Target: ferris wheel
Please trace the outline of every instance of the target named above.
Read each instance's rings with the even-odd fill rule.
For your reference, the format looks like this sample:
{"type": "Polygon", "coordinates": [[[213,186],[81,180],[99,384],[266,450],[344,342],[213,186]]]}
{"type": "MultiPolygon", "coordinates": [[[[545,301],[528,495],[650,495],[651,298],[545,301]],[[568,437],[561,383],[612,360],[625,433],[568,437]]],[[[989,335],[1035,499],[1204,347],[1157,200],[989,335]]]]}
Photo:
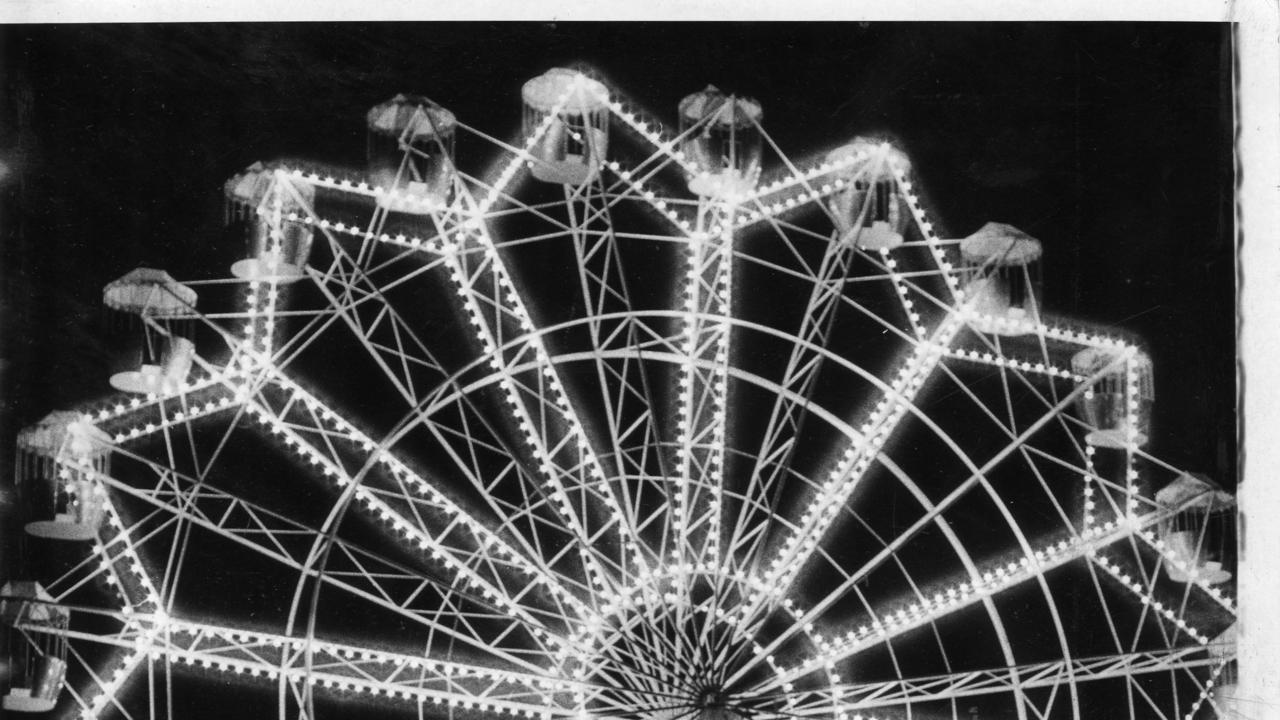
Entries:
{"type": "Polygon", "coordinates": [[[992,222],[963,238],[942,237],[918,197],[908,156],[889,142],[860,137],[816,158],[793,162],[769,137],[762,103],[710,87],[684,98],[671,130],[587,70],[553,69],[523,85],[524,130],[508,145],[423,97],[399,95],[367,113],[369,168],[343,171],[290,160],[257,163],[226,183],[228,233],[248,246],[221,277],[180,279],[150,267],[129,272],[103,290],[123,352],[110,399],[51,415],[19,436],[18,484],[32,559],[2,593],[11,664],[6,710],[134,719],[196,717],[210,705],[283,718],[382,716],[763,720],[774,718],[1246,718],[1235,704],[1234,499],[1208,478],[1179,470],[1146,453],[1154,394],[1151,361],[1137,341],[1053,318],[1039,292],[1040,241],[1009,225],[992,222]],[[455,140],[490,151],[464,158],[455,140]]]}

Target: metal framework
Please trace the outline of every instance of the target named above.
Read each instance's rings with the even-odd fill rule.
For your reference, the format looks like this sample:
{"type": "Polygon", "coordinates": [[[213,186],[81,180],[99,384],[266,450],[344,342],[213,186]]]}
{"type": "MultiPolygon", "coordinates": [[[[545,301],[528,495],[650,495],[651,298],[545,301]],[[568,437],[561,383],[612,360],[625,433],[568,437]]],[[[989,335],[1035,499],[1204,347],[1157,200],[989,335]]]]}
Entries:
{"type": "Polygon", "coordinates": [[[376,201],[397,193],[352,173],[277,168],[256,214],[275,239],[301,225],[316,238],[304,278],[285,285],[274,276],[244,282],[243,305],[206,310],[196,319],[219,340],[202,347],[191,376],[169,392],[115,398],[82,408],[84,419],[114,438],[113,470],[90,473],[106,497],[106,520],[84,561],[42,583],[72,618],[66,629],[18,621],[22,639],[55,631],[70,640],[72,667],[61,707],[81,717],[183,718],[179,687],[231,681],[274,687],[279,718],[323,718],[334,700],[362,696],[419,717],[460,711],[528,717],[701,718],[1192,718],[1222,710],[1211,689],[1235,650],[1212,642],[1236,616],[1229,588],[1203,581],[1171,582],[1162,568],[1180,562],[1154,530],[1186,508],[1158,505],[1149,490],[1178,474],[1131,439],[1118,450],[1085,444],[1090,427],[1073,409],[1106,373],[1124,372],[1134,393],[1133,343],[1082,327],[1037,319],[1016,322],[977,317],[953,240],[939,237],[889,145],[869,143],[845,160],[795,164],[774,147],[781,169],[750,192],[691,198],[680,186],[699,171],[680,148],[687,141],[611,90],[599,96],[615,136],[608,157],[582,185],[552,186],[529,177],[535,151],[569,98],[511,146],[459,121],[458,130],[492,144],[500,160],[485,173],[454,167],[448,203],[409,218],[376,201]],[[841,239],[833,197],[885,176],[908,214],[900,247],[874,250],[841,239]],[[188,612],[209,556],[230,567],[269,568],[284,608],[254,612],[251,592],[215,623],[188,612]],[[1116,360],[1090,376],[1074,371],[1068,358],[1084,348],[1105,349],[1116,360]],[[333,387],[360,373],[359,396],[333,387]],[[254,475],[255,457],[284,457],[254,475]],[[102,584],[114,588],[115,605],[100,603],[102,584]],[[540,257],[558,277],[538,277],[540,257]]]}

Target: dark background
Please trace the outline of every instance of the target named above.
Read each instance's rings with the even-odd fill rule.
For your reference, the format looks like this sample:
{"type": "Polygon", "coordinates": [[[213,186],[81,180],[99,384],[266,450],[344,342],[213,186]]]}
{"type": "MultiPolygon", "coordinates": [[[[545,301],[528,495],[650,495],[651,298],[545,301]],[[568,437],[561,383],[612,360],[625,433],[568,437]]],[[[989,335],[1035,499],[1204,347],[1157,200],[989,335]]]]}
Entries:
{"type": "MultiPolygon", "coordinates": [[[[825,151],[860,133],[889,133],[906,149],[943,235],[963,236],[989,220],[1011,223],[1043,241],[1045,301],[1050,312],[1137,334],[1155,360],[1157,399],[1151,452],[1177,466],[1205,472],[1229,488],[1236,484],[1234,190],[1230,27],[1218,24],[457,24],[251,25],[7,27],[0,30],[0,157],[9,172],[0,182],[0,463],[7,465],[17,430],[49,411],[107,394],[107,333],[99,311],[102,285],[142,263],[164,268],[183,280],[222,277],[242,248],[228,246],[221,230],[223,181],[255,160],[289,155],[359,167],[364,161],[364,111],[397,92],[427,93],[472,126],[503,139],[519,131],[521,83],[552,66],[586,61],[626,94],[669,121],[680,98],[710,82],[761,101],[766,130],[793,159],[825,151]]],[[[457,153],[492,155],[492,148],[462,140],[457,153]]]]}

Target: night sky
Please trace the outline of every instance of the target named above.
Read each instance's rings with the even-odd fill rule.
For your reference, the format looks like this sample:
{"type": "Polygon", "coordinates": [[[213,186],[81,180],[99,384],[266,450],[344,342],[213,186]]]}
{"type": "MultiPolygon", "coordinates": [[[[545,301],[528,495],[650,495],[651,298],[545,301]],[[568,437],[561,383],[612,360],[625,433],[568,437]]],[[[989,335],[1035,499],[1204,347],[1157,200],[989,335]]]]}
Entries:
{"type": "MultiPolygon", "coordinates": [[[[794,159],[821,153],[860,133],[890,134],[911,157],[926,201],[945,235],[964,237],[989,220],[1013,224],[1044,242],[1044,301],[1049,312],[1141,336],[1155,362],[1156,405],[1151,452],[1175,465],[1206,473],[1227,487],[1236,485],[1235,286],[1230,29],[1221,25],[1181,24],[428,24],[360,25],[283,23],[268,25],[6,27],[1,30],[0,157],[11,173],[0,181],[0,302],[0,461],[6,461],[17,429],[56,409],[107,394],[108,330],[99,311],[102,285],[142,263],[164,268],[180,279],[221,277],[241,249],[225,246],[222,182],[254,160],[287,156],[357,167],[365,161],[364,111],[400,91],[426,94],[475,127],[503,139],[519,132],[521,83],[553,66],[585,61],[626,94],[673,124],[679,98],[710,83],[760,100],[768,133],[794,159]]],[[[477,142],[459,143],[458,154],[492,152],[477,142]]]]}

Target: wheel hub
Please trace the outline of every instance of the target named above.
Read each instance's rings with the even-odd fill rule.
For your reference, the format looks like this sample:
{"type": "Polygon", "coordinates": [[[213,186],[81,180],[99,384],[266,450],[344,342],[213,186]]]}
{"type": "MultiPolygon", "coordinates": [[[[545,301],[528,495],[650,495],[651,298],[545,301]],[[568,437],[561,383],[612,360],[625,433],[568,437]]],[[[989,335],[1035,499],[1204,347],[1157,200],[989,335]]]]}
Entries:
{"type": "Polygon", "coordinates": [[[784,670],[773,655],[813,655],[818,642],[808,629],[774,648],[768,647],[782,627],[795,627],[797,614],[766,597],[764,584],[744,577],[730,577],[716,571],[682,569],[654,572],[637,585],[620,593],[595,616],[588,618],[559,654],[560,673],[568,681],[580,683],[582,690],[574,694],[577,707],[592,716],[614,716],[624,713],[661,720],[747,720],[759,711],[784,709],[754,697],[752,689],[761,684],[778,681],[784,670]]]}

